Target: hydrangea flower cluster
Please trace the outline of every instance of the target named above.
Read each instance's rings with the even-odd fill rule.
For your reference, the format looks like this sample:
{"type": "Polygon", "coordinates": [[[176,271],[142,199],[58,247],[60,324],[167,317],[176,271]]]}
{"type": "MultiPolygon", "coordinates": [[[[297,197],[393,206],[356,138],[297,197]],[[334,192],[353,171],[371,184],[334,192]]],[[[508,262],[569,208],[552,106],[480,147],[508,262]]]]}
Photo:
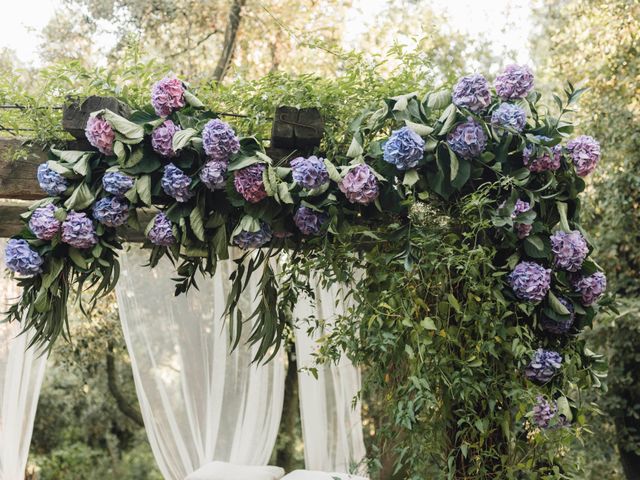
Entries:
{"type": "Polygon", "coordinates": [[[583,177],[594,171],[599,161],[601,152],[600,149],[600,145],[592,136],[582,135],[568,142],[567,149],[569,152],[577,174],[583,177]]]}
{"type": "Polygon", "coordinates": [[[387,162],[394,165],[400,170],[405,170],[416,167],[418,163],[423,157],[425,144],[424,140],[414,131],[408,127],[404,127],[394,131],[384,146],[384,152],[383,159],[387,162]]]}
{"type": "Polygon", "coordinates": [[[223,161],[228,161],[231,156],[240,150],[240,145],[239,140],[231,126],[222,120],[216,119],[212,119],[205,125],[202,133],[203,147],[207,155],[214,160],[223,161]]]}
{"type": "Polygon", "coordinates": [[[162,79],[153,85],[152,92],[152,104],[157,115],[163,117],[167,116],[186,105],[185,96],[184,98],[185,88],[182,81],[173,76],[169,76],[162,79]]]}
{"type": "Polygon", "coordinates": [[[39,240],[50,240],[55,237],[60,230],[61,222],[55,217],[56,207],[55,205],[50,203],[42,207],[35,209],[30,218],[29,223],[29,228],[39,240]]]}
{"type": "Polygon", "coordinates": [[[56,196],[65,192],[69,185],[66,179],[61,175],[50,168],[47,163],[42,163],[37,170],[37,179],[42,190],[50,196],[56,196]]]}
{"type": "Polygon", "coordinates": [[[575,272],[579,270],[588,254],[588,246],[586,241],[580,232],[575,230],[570,232],[560,231],[555,232],[550,238],[552,250],[555,256],[554,260],[554,264],[559,267],[571,272],[575,272]]]}
{"type": "Polygon", "coordinates": [[[96,148],[102,153],[106,155],[114,155],[113,147],[115,140],[115,133],[111,125],[104,119],[98,116],[91,116],[87,122],[85,130],[85,135],[90,144],[96,148]]]}
{"type": "Polygon", "coordinates": [[[534,424],[540,428],[545,429],[549,428],[552,419],[554,418],[558,411],[556,402],[551,403],[546,400],[543,396],[539,395],[536,399],[536,403],[533,409],[532,416],[534,424]]]}
{"type": "Polygon", "coordinates": [[[191,178],[178,168],[172,162],[164,167],[164,173],[161,182],[161,186],[166,194],[174,198],[179,202],[186,202],[194,195],[194,191],[190,190],[191,178]]]}
{"type": "Polygon", "coordinates": [[[264,222],[260,222],[260,230],[253,232],[243,230],[235,235],[233,239],[234,244],[245,250],[251,248],[259,248],[272,240],[272,231],[268,224],[264,222]]]}
{"type": "Polygon", "coordinates": [[[211,190],[219,190],[225,188],[225,178],[228,166],[227,161],[211,160],[204,165],[199,174],[201,180],[205,186],[211,190]]]}
{"type": "MultiPolygon", "coordinates": [[[[538,154],[534,156],[535,146],[531,144],[528,144],[523,151],[523,164],[532,172],[537,173],[545,171],[554,171],[559,169],[561,165],[561,160],[562,148],[559,144],[551,148],[551,154],[546,150],[542,152],[538,150],[538,154]]],[[[544,141],[551,140],[547,137],[540,136],[536,137],[544,141]]]]}
{"type": "Polygon", "coordinates": [[[176,125],[172,120],[165,120],[164,122],[153,130],[151,137],[151,144],[154,151],[163,156],[168,158],[177,156],[173,148],[173,138],[176,132],[181,130],[180,126],[176,125]]]}
{"type": "Polygon", "coordinates": [[[558,353],[554,351],[546,350],[539,348],[534,354],[533,358],[525,370],[525,374],[528,379],[535,382],[543,384],[551,380],[561,366],[562,362],[562,356],[558,353]]]}
{"type": "Polygon", "coordinates": [[[296,212],[293,218],[296,225],[301,232],[305,235],[318,235],[321,231],[323,226],[328,219],[327,213],[316,211],[308,207],[300,206],[296,212]]]}
{"type": "Polygon", "coordinates": [[[572,284],[574,290],[582,296],[582,305],[589,306],[593,304],[603,295],[606,290],[607,283],[606,276],[601,272],[596,272],[591,275],[574,278],[572,284]]]}
{"type": "Polygon", "coordinates": [[[526,124],[526,120],[527,116],[525,111],[520,107],[514,104],[508,103],[501,103],[498,108],[493,111],[491,118],[491,124],[497,127],[510,128],[518,132],[522,132],[526,124]]]}
{"type": "Polygon", "coordinates": [[[104,197],[96,202],[93,206],[93,217],[99,222],[109,227],[118,227],[124,224],[127,220],[129,216],[129,205],[126,199],[122,197],[104,197]]]}
{"type": "Polygon", "coordinates": [[[510,65],[505,68],[504,72],[497,77],[495,81],[494,86],[499,97],[503,100],[511,100],[525,98],[534,86],[534,77],[531,71],[527,66],[510,65]]]}
{"type": "MultiPolygon", "coordinates": [[[[525,213],[531,210],[531,206],[528,202],[518,199],[515,204],[514,209],[511,215],[511,219],[516,219],[519,214],[525,213]]],[[[530,233],[533,227],[532,225],[528,224],[514,222],[514,229],[519,239],[523,239],[527,237],[530,233]]]]}
{"type": "Polygon", "coordinates": [[[491,104],[491,94],[488,83],[484,76],[477,74],[473,74],[462,77],[455,86],[452,93],[452,100],[455,105],[459,107],[466,108],[475,113],[479,113],[485,110],[491,104]]]}
{"type": "Polygon", "coordinates": [[[22,239],[10,239],[7,243],[5,249],[5,261],[7,268],[13,272],[23,276],[33,276],[41,273],[44,260],[37,252],[31,249],[27,241],[22,239]]]}
{"type": "Polygon", "coordinates": [[[147,234],[147,238],[155,245],[168,247],[175,243],[176,240],[174,236],[171,221],[169,220],[164,212],[159,212],[154,218],[153,225],[147,234]]]}
{"type": "Polygon", "coordinates": [[[311,156],[307,158],[301,157],[294,158],[290,163],[292,171],[293,180],[304,188],[311,190],[321,187],[329,182],[329,175],[323,159],[315,156],[311,156]]]}
{"type": "Polygon", "coordinates": [[[84,249],[89,248],[98,243],[98,240],[92,220],[83,212],[70,211],[62,225],[62,241],[70,245],[79,249],[84,249]]]}
{"type": "Polygon", "coordinates": [[[350,169],[338,185],[339,189],[345,196],[349,202],[366,205],[375,201],[379,194],[379,189],[377,180],[373,172],[369,166],[365,164],[357,164],[354,168],[350,169]]]}
{"type": "Polygon", "coordinates": [[[245,200],[251,203],[257,203],[267,197],[267,193],[264,185],[263,174],[266,169],[265,164],[257,163],[242,169],[235,172],[234,179],[234,184],[236,191],[242,195],[245,200]]]}
{"type": "Polygon", "coordinates": [[[124,196],[127,191],[134,187],[135,179],[120,172],[108,172],[103,176],[102,184],[105,191],[115,196],[124,196]]]}
{"type": "Polygon", "coordinates": [[[544,299],[550,287],[551,281],[551,270],[544,267],[534,262],[521,261],[508,276],[508,281],[515,294],[519,299],[536,302],[540,301],[544,299]]]}
{"type": "Polygon", "coordinates": [[[571,328],[575,320],[575,310],[573,304],[567,299],[563,297],[558,297],[559,302],[566,307],[569,312],[569,318],[565,319],[554,319],[544,314],[541,319],[541,327],[548,332],[559,335],[566,334],[571,328]]]}
{"type": "Polygon", "coordinates": [[[482,126],[474,120],[470,118],[468,121],[457,125],[447,136],[447,142],[453,151],[462,158],[469,159],[479,156],[485,149],[488,141],[488,138],[482,126]]]}

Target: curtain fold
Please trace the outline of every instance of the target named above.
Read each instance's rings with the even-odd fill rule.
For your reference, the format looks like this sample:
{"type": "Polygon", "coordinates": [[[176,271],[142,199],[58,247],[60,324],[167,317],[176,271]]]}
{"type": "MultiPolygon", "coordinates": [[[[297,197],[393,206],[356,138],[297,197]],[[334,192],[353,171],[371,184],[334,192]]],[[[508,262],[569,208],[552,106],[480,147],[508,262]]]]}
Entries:
{"type": "MultiPolygon", "coordinates": [[[[32,336],[27,333],[21,334],[21,327],[17,322],[0,324],[0,480],[14,480],[23,479],[27,461],[38,399],[46,365],[46,355],[34,347],[27,349],[32,336]]],[[[4,273],[0,273],[0,312],[6,312],[9,307],[18,297],[20,292],[15,282],[7,277],[4,273]]],[[[5,240],[0,240],[0,263],[4,265],[5,240]]],[[[0,323],[4,318],[4,313],[0,313],[0,323]]]]}
{"type": "Polygon", "coordinates": [[[307,469],[331,472],[367,474],[364,462],[366,452],[364,444],[361,414],[361,407],[358,396],[361,386],[361,378],[359,370],[344,355],[338,363],[316,364],[314,354],[317,349],[318,341],[331,327],[337,317],[348,313],[350,301],[346,296],[346,289],[338,284],[333,284],[327,288],[315,286],[315,301],[305,295],[299,298],[293,312],[296,325],[295,339],[299,373],[300,404],[304,444],[305,464],[307,469]],[[324,327],[309,331],[315,324],[318,320],[324,327]],[[317,380],[313,374],[309,369],[317,369],[317,380]]]}
{"type": "MultiPolygon", "coordinates": [[[[251,364],[256,349],[244,343],[251,327],[245,325],[243,339],[235,350],[230,351],[227,323],[223,318],[227,294],[231,286],[228,278],[236,266],[231,260],[219,262],[214,278],[199,278],[199,290],[191,289],[186,295],[174,296],[174,267],[165,259],[154,270],[143,266],[149,254],[136,246],[120,255],[122,270],[117,290],[121,321],[131,360],[136,388],[148,437],[156,460],[164,477],[169,480],[180,480],[206,463],[215,460],[248,465],[263,465],[267,463],[275,444],[281,416],[284,396],[285,356],[279,355],[266,365],[251,364]]],[[[246,318],[252,313],[256,305],[258,275],[253,275],[240,301],[240,308],[246,318]]]]}

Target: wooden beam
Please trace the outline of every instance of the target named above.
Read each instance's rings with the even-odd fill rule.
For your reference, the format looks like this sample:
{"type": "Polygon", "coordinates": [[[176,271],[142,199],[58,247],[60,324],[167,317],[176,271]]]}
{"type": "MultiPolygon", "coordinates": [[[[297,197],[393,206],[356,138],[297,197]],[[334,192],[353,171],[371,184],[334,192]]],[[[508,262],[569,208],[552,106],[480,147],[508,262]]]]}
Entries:
{"type": "Polygon", "coordinates": [[[24,140],[18,139],[0,138],[0,199],[10,199],[33,200],[43,198],[47,195],[41,191],[36,178],[37,166],[47,160],[47,152],[40,146],[24,146],[24,140]]]}

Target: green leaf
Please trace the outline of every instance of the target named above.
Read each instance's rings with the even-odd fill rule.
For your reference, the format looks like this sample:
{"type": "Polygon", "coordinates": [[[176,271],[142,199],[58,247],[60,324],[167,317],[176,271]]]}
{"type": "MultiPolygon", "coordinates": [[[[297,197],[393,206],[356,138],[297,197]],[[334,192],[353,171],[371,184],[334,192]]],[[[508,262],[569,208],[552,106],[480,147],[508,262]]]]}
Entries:
{"type": "Polygon", "coordinates": [[[66,178],[73,178],[77,176],[72,170],[62,165],[56,161],[49,160],[47,163],[50,169],[63,176],[66,178]]]}
{"type": "Polygon", "coordinates": [[[185,90],[184,95],[185,101],[190,105],[193,107],[198,108],[204,107],[204,104],[192,93],[188,90],[185,90]]]}
{"type": "Polygon", "coordinates": [[[572,412],[567,398],[564,396],[560,396],[556,401],[558,409],[558,414],[564,416],[568,422],[571,422],[573,418],[572,412]]]}
{"type": "Polygon", "coordinates": [[[203,242],[205,241],[205,233],[203,215],[199,205],[195,207],[191,212],[189,216],[190,224],[192,230],[197,239],[203,242]]]}
{"type": "Polygon", "coordinates": [[[151,206],[152,202],[151,187],[151,179],[150,175],[143,175],[137,179],[135,187],[141,201],[147,206],[151,206]]]}
{"type": "Polygon", "coordinates": [[[327,159],[324,159],[324,163],[327,169],[327,171],[331,180],[338,183],[343,179],[334,164],[327,159]]]}
{"type": "Polygon", "coordinates": [[[230,172],[242,169],[254,164],[258,163],[262,163],[260,159],[256,156],[248,156],[246,157],[242,157],[229,164],[228,171],[230,172]]]}
{"type": "Polygon", "coordinates": [[[407,120],[405,120],[405,123],[407,127],[408,127],[416,133],[421,136],[426,136],[432,133],[435,130],[431,127],[423,124],[417,123],[407,120]]]}
{"type": "Polygon", "coordinates": [[[295,202],[294,201],[289,191],[289,187],[287,183],[282,182],[278,184],[278,195],[281,201],[288,204],[292,204],[295,202]]]}
{"type": "Polygon", "coordinates": [[[88,264],[86,260],[80,251],[74,247],[70,247],[68,253],[69,251],[69,256],[75,265],[84,271],[88,268],[88,264]]]}
{"type": "Polygon", "coordinates": [[[94,202],[95,198],[94,194],[91,191],[87,184],[83,182],[77,187],[75,189],[69,198],[65,201],[64,206],[69,210],[82,210],[90,206],[94,202]]]}
{"type": "Polygon", "coordinates": [[[408,186],[406,187],[411,187],[416,183],[418,182],[420,178],[418,173],[416,169],[410,169],[405,172],[403,180],[403,185],[408,186]]]}
{"type": "Polygon", "coordinates": [[[567,216],[568,214],[568,206],[566,203],[557,201],[556,204],[558,212],[560,216],[560,224],[562,229],[566,232],[570,232],[571,230],[569,225],[567,216]]]}
{"type": "Polygon", "coordinates": [[[59,150],[51,147],[51,152],[59,158],[64,161],[70,164],[73,164],[83,158],[89,158],[96,152],[86,151],[64,150],[59,150]]]}
{"type": "Polygon", "coordinates": [[[131,141],[137,143],[141,142],[144,136],[144,127],[130,121],[108,109],[106,109],[90,114],[93,116],[101,115],[113,128],[116,131],[131,141]]]}
{"type": "Polygon", "coordinates": [[[362,144],[362,140],[357,137],[361,136],[357,133],[353,138],[349,148],[347,152],[347,156],[351,158],[355,158],[361,155],[364,151],[362,144]]]}
{"type": "Polygon", "coordinates": [[[441,90],[434,93],[429,93],[426,104],[429,109],[434,109],[438,110],[444,108],[451,103],[451,94],[449,90],[441,90]]]}
{"type": "Polygon", "coordinates": [[[456,178],[457,178],[459,170],[460,165],[456,154],[448,147],[450,159],[450,179],[452,183],[456,178]]]}
{"type": "Polygon", "coordinates": [[[192,138],[196,136],[198,132],[192,128],[188,128],[186,129],[177,131],[173,136],[172,147],[175,152],[176,152],[183,148],[190,142],[192,138]]]}
{"type": "Polygon", "coordinates": [[[434,321],[431,317],[426,317],[421,321],[421,325],[424,329],[432,331],[436,331],[438,329],[437,328],[434,321]]]}
{"type": "Polygon", "coordinates": [[[570,312],[565,305],[562,304],[552,291],[549,291],[548,296],[549,300],[549,304],[553,310],[557,313],[561,315],[570,315],[570,312]]]}

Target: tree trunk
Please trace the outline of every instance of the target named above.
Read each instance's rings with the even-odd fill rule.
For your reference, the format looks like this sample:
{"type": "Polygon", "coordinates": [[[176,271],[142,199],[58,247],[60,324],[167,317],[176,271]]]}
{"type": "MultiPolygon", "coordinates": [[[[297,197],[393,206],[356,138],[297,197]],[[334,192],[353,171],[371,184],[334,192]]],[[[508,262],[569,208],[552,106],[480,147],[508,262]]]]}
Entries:
{"type": "Polygon", "coordinates": [[[116,401],[119,410],[126,416],[143,428],[144,423],[140,412],[131,405],[119,389],[116,377],[115,358],[113,353],[114,349],[114,345],[112,341],[109,341],[107,348],[106,363],[108,387],[110,392],[116,401]]]}
{"type": "Polygon", "coordinates": [[[223,48],[214,72],[214,79],[218,82],[222,81],[225,75],[226,74],[234,52],[237,38],[237,34],[240,26],[242,16],[241,11],[246,3],[246,0],[233,0],[230,10],[224,36],[224,41],[223,48]]]}

